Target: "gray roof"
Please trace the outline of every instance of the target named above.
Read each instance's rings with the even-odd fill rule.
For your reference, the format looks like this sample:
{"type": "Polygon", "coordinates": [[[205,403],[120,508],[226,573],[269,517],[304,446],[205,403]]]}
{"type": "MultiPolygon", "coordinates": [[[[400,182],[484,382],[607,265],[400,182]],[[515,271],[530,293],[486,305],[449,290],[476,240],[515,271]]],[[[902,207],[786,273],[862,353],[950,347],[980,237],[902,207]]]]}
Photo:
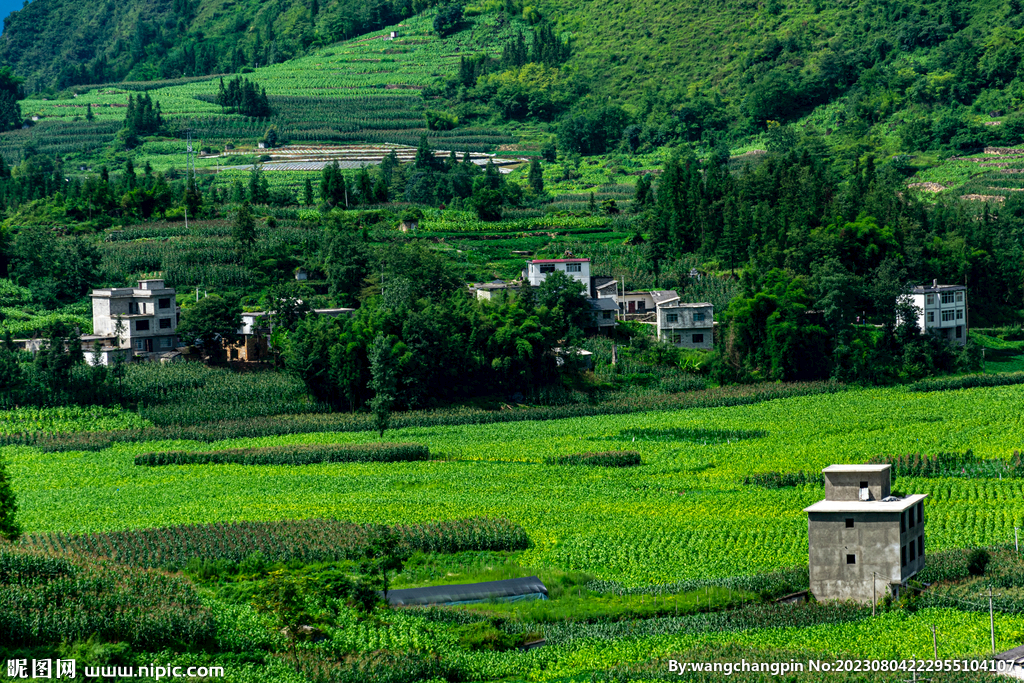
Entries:
{"type": "Polygon", "coordinates": [[[591,298],[587,300],[592,309],[599,310],[618,311],[618,305],[613,298],[591,298]]]}
{"type": "Polygon", "coordinates": [[[966,291],[966,286],[962,285],[926,285],[924,286],[915,286],[911,291],[915,294],[934,293],[950,291],[966,291]]]}
{"type": "Polygon", "coordinates": [[[1015,662],[1020,660],[1024,660],[1024,645],[993,655],[993,659],[999,661],[1015,662]]]}
{"type": "Polygon", "coordinates": [[[656,305],[660,306],[665,304],[674,300],[678,300],[679,296],[677,292],[673,290],[651,290],[651,295],[656,305]]]}

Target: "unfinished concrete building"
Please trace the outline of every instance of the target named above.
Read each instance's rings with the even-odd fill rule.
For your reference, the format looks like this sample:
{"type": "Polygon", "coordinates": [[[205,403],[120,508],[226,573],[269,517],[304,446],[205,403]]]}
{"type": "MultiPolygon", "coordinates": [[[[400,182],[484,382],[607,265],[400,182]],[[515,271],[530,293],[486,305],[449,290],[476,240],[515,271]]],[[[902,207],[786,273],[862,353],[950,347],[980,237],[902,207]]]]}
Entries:
{"type": "Polygon", "coordinates": [[[890,464],[877,465],[833,465],[823,470],[825,478],[825,499],[806,508],[808,525],[810,591],[819,600],[849,600],[870,604],[888,595],[898,595],[899,588],[925,566],[924,495],[891,496],[890,464]]]}

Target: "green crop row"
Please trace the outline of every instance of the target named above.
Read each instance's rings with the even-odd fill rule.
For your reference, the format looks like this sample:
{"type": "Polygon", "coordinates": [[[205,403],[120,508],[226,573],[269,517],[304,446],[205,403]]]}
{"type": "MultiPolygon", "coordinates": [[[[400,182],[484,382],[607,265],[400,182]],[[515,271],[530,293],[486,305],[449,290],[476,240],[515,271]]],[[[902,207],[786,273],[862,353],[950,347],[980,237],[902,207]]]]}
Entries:
{"type": "MultiPolygon", "coordinates": [[[[111,558],[121,563],[137,567],[173,569],[183,569],[193,557],[210,562],[223,561],[237,564],[257,553],[263,562],[274,563],[295,559],[305,562],[323,562],[363,557],[367,547],[390,528],[372,524],[357,524],[330,519],[309,519],[300,521],[223,523],[200,525],[190,525],[79,535],[52,533],[27,535],[19,543],[37,553],[62,557],[69,552],[111,558]]],[[[396,534],[399,546],[409,551],[448,553],[468,551],[506,551],[521,550],[529,547],[529,540],[522,527],[507,520],[479,517],[412,525],[396,525],[389,529],[396,534]]],[[[4,568],[0,564],[0,581],[4,568]]]]}
{"type": "Polygon", "coordinates": [[[243,449],[233,449],[199,452],[177,451],[150,452],[135,456],[135,465],[146,466],[212,464],[271,465],[304,465],[318,463],[359,462],[407,462],[430,459],[429,449],[419,444],[316,444],[243,449]]]}
{"type": "Polygon", "coordinates": [[[553,456],[545,458],[545,464],[554,465],[582,466],[621,467],[639,466],[641,462],[640,452],[635,451],[607,451],[605,452],[591,452],[560,456],[553,456]]]}

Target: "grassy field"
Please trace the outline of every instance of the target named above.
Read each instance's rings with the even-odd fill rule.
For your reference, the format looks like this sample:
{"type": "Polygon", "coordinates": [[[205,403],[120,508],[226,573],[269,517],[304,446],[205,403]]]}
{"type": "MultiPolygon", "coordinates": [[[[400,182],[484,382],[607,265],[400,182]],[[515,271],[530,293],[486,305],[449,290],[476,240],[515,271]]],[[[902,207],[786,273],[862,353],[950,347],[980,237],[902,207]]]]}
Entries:
{"type": "MultiPolygon", "coordinates": [[[[820,485],[771,490],[740,484],[746,474],[770,471],[816,471],[829,464],[862,462],[878,454],[967,450],[985,458],[1006,458],[1022,445],[1023,386],[918,394],[899,389],[864,390],[824,396],[778,400],[750,406],[498,425],[408,429],[388,433],[387,440],[423,443],[441,460],[428,463],[246,467],[242,465],[135,467],[133,457],[142,452],[163,449],[199,450],[292,443],[373,441],[370,433],[315,434],[198,444],[186,442],[121,444],[101,452],[42,453],[27,447],[5,448],[27,531],[79,532],[231,520],[266,520],[328,516],[356,521],[413,522],[478,515],[507,518],[523,526],[535,545],[520,559],[526,566],[551,566],[638,585],[754,573],[806,562],[806,518],[801,509],[824,496],[820,485]],[[630,448],[642,453],[643,467],[620,469],[559,467],[541,464],[545,456],[630,448]]],[[[897,490],[928,494],[929,543],[932,549],[1007,542],[1024,517],[1024,483],[1018,480],[902,479],[894,483],[897,490]]]]}

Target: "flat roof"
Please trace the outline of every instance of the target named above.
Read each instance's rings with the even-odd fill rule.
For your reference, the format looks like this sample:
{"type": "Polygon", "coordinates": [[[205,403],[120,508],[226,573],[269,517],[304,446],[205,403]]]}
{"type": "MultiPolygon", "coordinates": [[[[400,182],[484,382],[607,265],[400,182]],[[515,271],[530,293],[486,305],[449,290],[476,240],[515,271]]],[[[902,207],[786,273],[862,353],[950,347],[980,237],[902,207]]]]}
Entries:
{"type": "Polygon", "coordinates": [[[558,263],[581,262],[588,262],[591,260],[588,258],[571,258],[569,259],[536,259],[529,262],[532,263],[537,264],[552,263],[558,263]]]}
{"type": "Polygon", "coordinates": [[[664,308],[708,308],[713,305],[707,301],[702,303],[673,303],[661,307],[664,308]]]}
{"type": "Polygon", "coordinates": [[[821,470],[824,473],[846,473],[869,472],[881,472],[892,467],[890,464],[835,464],[821,470]]]}
{"type": "Polygon", "coordinates": [[[966,291],[966,286],[962,285],[926,285],[922,286],[915,286],[911,291],[915,294],[944,291],[966,291]]]}
{"type": "Polygon", "coordinates": [[[914,494],[897,501],[890,502],[874,501],[841,501],[823,500],[803,509],[806,513],[874,512],[902,512],[923,500],[929,494],[914,494]]]}

